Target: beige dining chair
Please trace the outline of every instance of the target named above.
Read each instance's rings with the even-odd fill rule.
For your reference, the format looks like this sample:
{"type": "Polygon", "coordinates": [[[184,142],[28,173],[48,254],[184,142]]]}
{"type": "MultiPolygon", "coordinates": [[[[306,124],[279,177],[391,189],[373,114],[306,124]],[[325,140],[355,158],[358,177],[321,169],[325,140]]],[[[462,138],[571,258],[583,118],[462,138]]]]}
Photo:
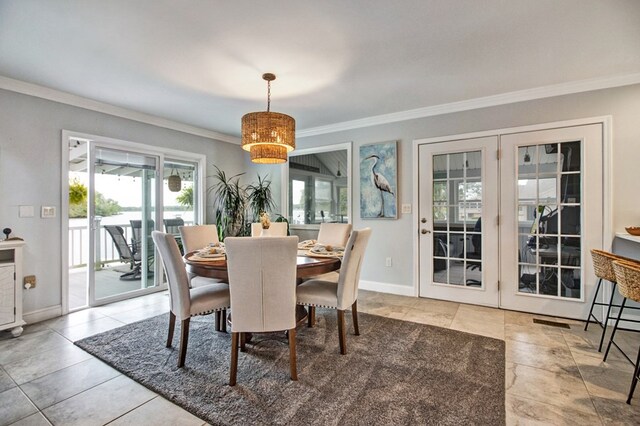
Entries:
{"type": "MultiPolygon", "coordinates": [[[[219,240],[216,225],[194,225],[192,226],[182,226],[178,227],[182,242],[185,254],[202,249],[210,244],[214,244],[219,243],[219,240]]],[[[210,278],[205,279],[189,273],[188,275],[191,287],[196,287],[212,283],[210,278]]],[[[213,280],[213,282],[220,282],[220,280],[213,280]]]]}
{"type": "Polygon", "coordinates": [[[216,225],[195,225],[193,226],[181,226],[178,228],[182,241],[185,252],[186,253],[192,252],[203,248],[207,246],[211,243],[219,243],[219,240],[216,225]]]}
{"type": "Polygon", "coordinates": [[[212,280],[210,284],[191,289],[189,287],[189,282],[185,266],[177,244],[173,235],[156,231],[152,231],[152,238],[158,250],[168,281],[170,300],[170,315],[168,336],[166,346],[171,348],[176,318],[181,321],[181,330],[179,356],[177,364],[179,368],[184,366],[187,350],[190,318],[197,315],[204,315],[216,312],[222,312],[222,317],[226,317],[226,311],[230,306],[229,285],[218,283],[212,280]]]}
{"type": "Polygon", "coordinates": [[[340,247],[345,247],[352,229],[352,225],[347,223],[321,223],[317,239],[318,244],[329,245],[340,247]]]}
{"type": "Polygon", "coordinates": [[[290,374],[292,380],[297,380],[296,357],[296,313],[296,263],[298,236],[289,237],[257,238],[230,237],[225,239],[229,284],[231,295],[232,320],[231,324],[232,338],[231,348],[230,385],[234,386],[236,382],[239,343],[244,352],[244,333],[281,331],[288,330],[290,358],[290,374]]]}
{"type": "Polygon", "coordinates": [[[267,230],[263,230],[261,223],[251,223],[251,236],[254,237],[265,236],[274,237],[287,236],[287,222],[271,222],[270,226],[267,230]]]}
{"type": "Polygon", "coordinates": [[[362,263],[368,241],[372,232],[370,228],[352,231],[346,246],[340,270],[336,280],[327,279],[327,275],[315,279],[311,279],[299,285],[296,290],[297,298],[297,304],[309,306],[308,326],[313,327],[315,320],[315,307],[323,307],[332,308],[337,310],[339,340],[340,354],[346,354],[346,332],[344,311],[351,307],[355,335],[359,335],[357,308],[357,293],[362,263]]]}

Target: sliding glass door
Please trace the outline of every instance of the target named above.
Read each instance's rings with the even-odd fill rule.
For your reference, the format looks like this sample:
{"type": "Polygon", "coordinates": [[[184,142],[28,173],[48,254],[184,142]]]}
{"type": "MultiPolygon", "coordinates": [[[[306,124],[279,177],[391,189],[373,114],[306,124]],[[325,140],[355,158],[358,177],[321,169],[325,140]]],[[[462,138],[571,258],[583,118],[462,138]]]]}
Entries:
{"type": "Polygon", "coordinates": [[[157,180],[159,160],[157,156],[107,148],[98,145],[90,144],[89,153],[89,204],[88,219],[90,227],[89,238],[89,265],[88,269],[89,295],[89,304],[94,305],[120,299],[129,295],[137,294],[158,286],[156,256],[151,233],[156,228],[157,180]]]}

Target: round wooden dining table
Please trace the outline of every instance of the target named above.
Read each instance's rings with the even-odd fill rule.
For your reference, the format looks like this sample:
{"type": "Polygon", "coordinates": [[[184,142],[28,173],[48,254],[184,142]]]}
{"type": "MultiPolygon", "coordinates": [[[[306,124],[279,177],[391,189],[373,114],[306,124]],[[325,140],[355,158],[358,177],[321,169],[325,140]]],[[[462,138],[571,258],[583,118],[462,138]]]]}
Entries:
{"type": "MultiPolygon", "coordinates": [[[[341,263],[340,259],[335,257],[312,257],[297,255],[297,270],[296,277],[299,283],[304,279],[330,272],[340,269],[341,263]]],[[[197,260],[190,259],[197,252],[189,252],[184,257],[188,272],[199,276],[218,279],[228,282],[227,259],[197,260]]]]}

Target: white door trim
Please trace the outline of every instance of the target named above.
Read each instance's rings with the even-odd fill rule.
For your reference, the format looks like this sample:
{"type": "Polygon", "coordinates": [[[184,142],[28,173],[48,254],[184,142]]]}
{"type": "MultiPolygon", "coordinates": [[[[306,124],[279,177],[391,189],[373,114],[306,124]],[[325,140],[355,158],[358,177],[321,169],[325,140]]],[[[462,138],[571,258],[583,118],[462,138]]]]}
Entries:
{"type": "MultiPolygon", "coordinates": [[[[602,237],[603,246],[606,251],[611,248],[614,236],[612,218],[613,198],[611,170],[612,172],[612,143],[613,139],[612,116],[599,116],[595,117],[521,126],[467,133],[428,138],[414,139],[412,144],[413,172],[412,180],[413,186],[412,205],[419,206],[418,165],[419,167],[418,150],[420,145],[463,139],[467,139],[491,136],[496,136],[533,131],[593,124],[602,124],[603,128],[603,229],[602,237]]],[[[415,214],[412,227],[413,239],[413,292],[414,296],[419,296],[419,217],[415,214]]]]}
{"type": "MultiPolygon", "coordinates": [[[[188,161],[197,163],[199,179],[201,183],[197,189],[198,196],[201,201],[198,211],[198,215],[204,224],[206,220],[206,155],[134,142],[102,136],[62,129],[61,137],[61,195],[60,214],[61,236],[61,297],[62,315],[69,313],[69,272],[68,254],[69,246],[68,237],[69,233],[68,210],[69,200],[68,168],[69,156],[68,143],[70,138],[76,138],[99,142],[101,146],[114,149],[121,149],[180,160],[188,161]]],[[[166,286],[160,286],[156,288],[147,289],[149,293],[166,290],[166,286]]],[[[121,298],[117,297],[109,302],[126,299],[126,295],[121,298]]],[[[165,164],[161,163],[158,168],[160,171],[165,164]]],[[[161,196],[162,191],[158,190],[157,196],[161,196]]]]}

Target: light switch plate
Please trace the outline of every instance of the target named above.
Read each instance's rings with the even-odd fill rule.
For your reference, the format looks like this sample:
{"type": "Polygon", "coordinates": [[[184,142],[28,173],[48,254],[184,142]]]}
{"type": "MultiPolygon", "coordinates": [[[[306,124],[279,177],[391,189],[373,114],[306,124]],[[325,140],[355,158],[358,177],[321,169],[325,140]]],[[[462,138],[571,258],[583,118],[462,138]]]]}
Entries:
{"type": "Polygon", "coordinates": [[[410,214],[412,210],[411,205],[411,204],[402,204],[402,213],[405,214],[410,214]]]}
{"type": "Polygon", "coordinates": [[[56,216],[56,208],[53,206],[42,206],[41,209],[41,217],[44,218],[55,218],[56,216]]]}
{"type": "Polygon", "coordinates": [[[19,217],[22,218],[27,218],[34,217],[34,206],[28,205],[23,205],[19,206],[19,217]]]}

